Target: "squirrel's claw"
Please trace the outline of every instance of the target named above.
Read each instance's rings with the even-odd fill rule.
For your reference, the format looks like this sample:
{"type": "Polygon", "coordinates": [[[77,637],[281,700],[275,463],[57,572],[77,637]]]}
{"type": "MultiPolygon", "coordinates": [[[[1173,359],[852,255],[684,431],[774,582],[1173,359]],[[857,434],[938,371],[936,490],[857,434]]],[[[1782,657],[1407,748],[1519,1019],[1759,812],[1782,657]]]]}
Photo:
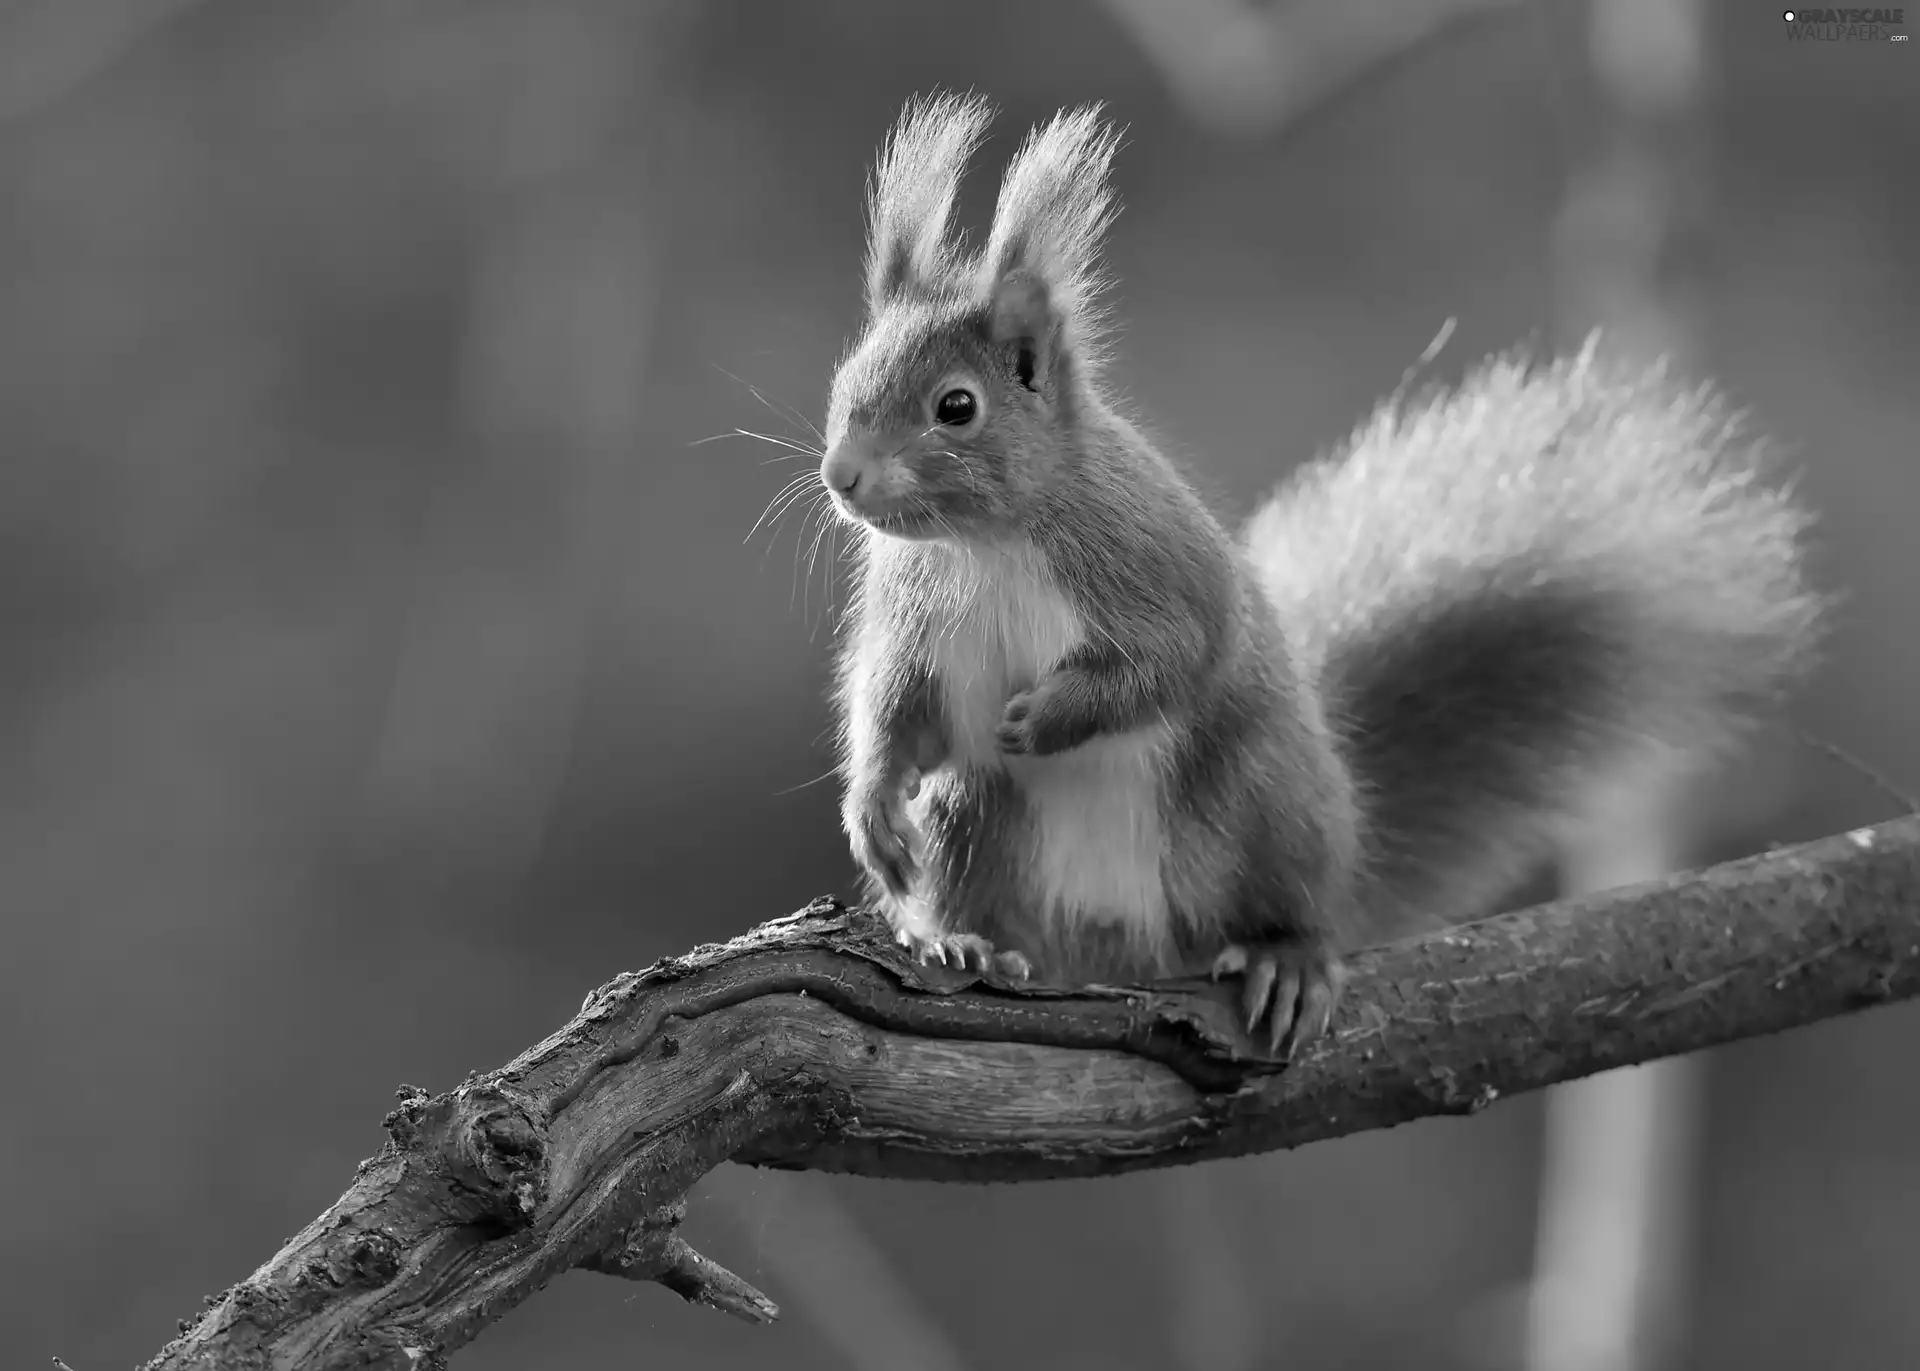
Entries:
{"type": "Polygon", "coordinates": [[[1267,1050],[1287,1061],[1300,1046],[1315,1041],[1328,1031],[1344,977],[1343,966],[1323,947],[1290,941],[1267,944],[1230,945],[1217,956],[1210,971],[1213,979],[1236,975],[1243,977],[1242,1003],[1249,1035],[1254,1035],[1265,1021],[1267,1050]]]}
{"type": "Polygon", "coordinates": [[[1024,955],[1016,951],[996,949],[987,939],[971,934],[944,934],[924,935],[902,927],[896,931],[896,940],[913,959],[923,964],[937,963],[955,968],[997,974],[1011,980],[1026,980],[1032,976],[1032,965],[1024,955]]]}

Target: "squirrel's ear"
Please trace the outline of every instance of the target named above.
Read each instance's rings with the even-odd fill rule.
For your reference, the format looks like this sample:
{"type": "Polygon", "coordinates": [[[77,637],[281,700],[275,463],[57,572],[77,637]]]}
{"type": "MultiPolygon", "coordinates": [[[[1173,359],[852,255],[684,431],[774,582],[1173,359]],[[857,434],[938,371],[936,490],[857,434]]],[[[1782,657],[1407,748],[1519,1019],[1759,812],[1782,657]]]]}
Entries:
{"type": "Polygon", "coordinates": [[[1100,297],[1106,281],[1099,262],[1101,243],[1117,209],[1107,176],[1120,136],[1094,105],[1060,113],[1048,125],[1034,129],[1007,167],[982,268],[987,274],[996,336],[1013,342],[1012,329],[1020,320],[1018,338],[1033,344],[1043,374],[1058,354],[1070,357],[1085,372],[1098,368],[1101,325],[1100,297]]]}
{"type": "Polygon", "coordinates": [[[1061,318],[1056,314],[1045,283],[1031,271],[1018,267],[1000,276],[994,284],[990,313],[990,332],[996,343],[1010,350],[1018,382],[1029,390],[1038,390],[1043,380],[1050,379],[1062,337],[1061,318]]]}
{"type": "Polygon", "coordinates": [[[955,248],[948,234],[948,224],[959,181],[993,114],[990,105],[979,96],[946,94],[911,100],[884,145],[870,185],[867,304],[874,313],[915,283],[936,281],[952,267],[955,248]]]}

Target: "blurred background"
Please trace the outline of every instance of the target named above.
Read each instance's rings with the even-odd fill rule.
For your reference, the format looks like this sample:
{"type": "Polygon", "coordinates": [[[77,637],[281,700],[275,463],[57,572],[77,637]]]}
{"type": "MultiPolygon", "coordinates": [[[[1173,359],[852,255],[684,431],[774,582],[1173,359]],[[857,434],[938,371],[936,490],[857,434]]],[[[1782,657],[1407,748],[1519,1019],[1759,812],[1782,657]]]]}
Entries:
{"type": "MultiPolygon", "coordinates": [[[[1131,130],[1119,170],[1120,381],[1224,509],[1243,510],[1289,466],[1339,437],[1456,320],[1427,375],[1444,380],[1492,348],[1572,339],[1596,322],[1720,377],[1780,441],[1824,519],[1823,581],[1849,591],[1827,666],[1797,722],[1920,790],[1920,647],[1911,594],[1920,577],[1920,66],[1908,43],[1793,40],[1777,8],[1686,0],[1370,0],[1366,3],[775,0],[11,0],[0,7],[0,1009],[10,1075],[0,1146],[0,1361],[95,1371],[140,1360],[341,1192],[402,1081],[442,1089],[536,1040],[610,975],[849,887],[825,742],[833,561],[799,513],[747,537],[792,466],[735,427],[805,441],[835,359],[858,326],[863,175],[904,98],[935,86],[981,89],[1004,107],[986,163],[1059,104],[1100,97],[1131,130]]],[[[1102,1182],[964,1189],[722,1169],[695,1193],[689,1236],[786,1306],[781,1326],[750,1330],[649,1287],[569,1274],[459,1353],[460,1367],[1253,1368],[1520,1368],[1526,1294],[1558,1173],[1539,1097],[1488,1112],[1241,1162],[1102,1182]]],[[[1665,1208],[1666,1367],[1742,1369],[1920,1366],[1919,1005],[1714,1052],[1690,1068],[1665,1208]]],[[[1723,857],[1886,817],[1897,805],[1830,755],[1785,738],[1700,798],[1675,861],[1723,857]]],[[[982,170],[963,201],[981,226],[996,174],[982,170]]]]}

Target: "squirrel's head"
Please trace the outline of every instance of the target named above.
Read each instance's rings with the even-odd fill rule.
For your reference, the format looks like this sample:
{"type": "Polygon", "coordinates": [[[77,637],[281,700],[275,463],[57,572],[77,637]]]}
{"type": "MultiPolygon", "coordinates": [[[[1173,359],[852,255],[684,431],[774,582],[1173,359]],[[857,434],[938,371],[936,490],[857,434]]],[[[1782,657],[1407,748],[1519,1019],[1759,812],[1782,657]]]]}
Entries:
{"type": "Polygon", "coordinates": [[[949,221],[960,178],[992,115],[978,97],[946,95],[910,104],[882,151],[871,186],[866,329],[833,378],[821,477],[841,515],[895,537],[989,540],[1017,532],[1060,471],[1074,461],[1077,420],[1093,399],[1100,350],[1100,242],[1115,209],[1106,174],[1119,137],[1094,107],[1068,111],[1032,131],[1006,170],[988,242],[979,253],[967,253],[949,232],[949,221]]]}

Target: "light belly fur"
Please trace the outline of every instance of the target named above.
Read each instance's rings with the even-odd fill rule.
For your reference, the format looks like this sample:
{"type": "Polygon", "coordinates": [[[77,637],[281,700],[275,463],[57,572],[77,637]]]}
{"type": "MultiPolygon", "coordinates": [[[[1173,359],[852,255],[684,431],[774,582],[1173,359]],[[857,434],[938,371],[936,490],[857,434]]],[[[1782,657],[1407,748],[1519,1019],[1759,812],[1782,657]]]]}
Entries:
{"type": "Polygon", "coordinates": [[[931,652],[952,732],[952,764],[957,767],[1005,770],[1021,790],[1031,822],[1032,860],[1026,865],[1038,913],[1051,922],[1115,925],[1147,943],[1163,940],[1169,922],[1160,868],[1165,838],[1160,821],[1159,791],[1169,732],[1159,723],[1121,735],[1103,735],[1062,753],[1044,757],[1005,756],[994,738],[1009,696],[1030,688],[1087,637],[1086,623],[1052,582],[1036,552],[995,553],[958,553],[968,563],[952,583],[961,589],[929,623],[931,652]]]}

